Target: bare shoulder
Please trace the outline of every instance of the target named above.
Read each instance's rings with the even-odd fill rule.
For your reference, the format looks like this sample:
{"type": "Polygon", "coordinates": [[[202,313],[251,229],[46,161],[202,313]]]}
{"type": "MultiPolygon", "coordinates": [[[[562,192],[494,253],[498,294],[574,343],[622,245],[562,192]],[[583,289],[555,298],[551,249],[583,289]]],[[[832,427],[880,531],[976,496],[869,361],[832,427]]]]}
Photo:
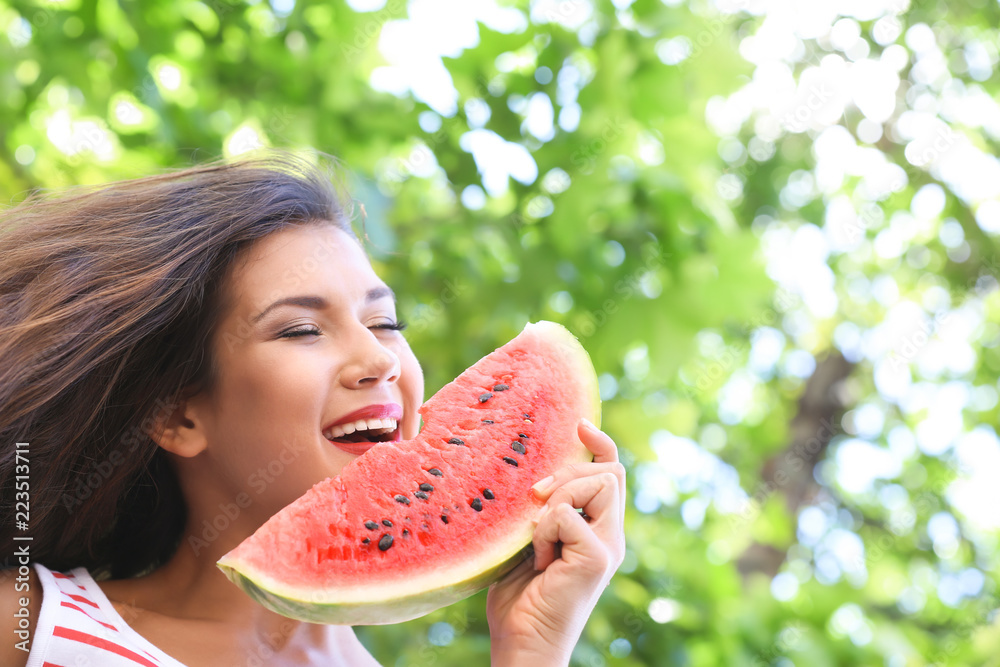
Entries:
{"type": "Polygon", "coordinates": [[[12,667],[24,667],[27,663],[29,647],[34,636],[42,601],[42,586],[33,568],[29,567],[27,577],[20,574],[18,568],[0,569],[0,629],[0,664],[12,667]]]}

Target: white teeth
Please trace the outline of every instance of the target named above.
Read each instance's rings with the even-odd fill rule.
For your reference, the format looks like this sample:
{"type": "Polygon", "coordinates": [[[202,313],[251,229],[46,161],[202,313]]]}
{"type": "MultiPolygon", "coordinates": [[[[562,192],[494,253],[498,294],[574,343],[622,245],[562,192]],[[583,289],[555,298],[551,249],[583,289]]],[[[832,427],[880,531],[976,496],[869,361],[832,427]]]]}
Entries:
{"type": "Polygon", "coordinates": [[[384,429],[395,430],[397,426],[397,419],[388,418],[386,419],[375,419],[361,420],[332,427],[324,435],[329,439],[333,439],[359,431],[371,431],[384,429]]]}

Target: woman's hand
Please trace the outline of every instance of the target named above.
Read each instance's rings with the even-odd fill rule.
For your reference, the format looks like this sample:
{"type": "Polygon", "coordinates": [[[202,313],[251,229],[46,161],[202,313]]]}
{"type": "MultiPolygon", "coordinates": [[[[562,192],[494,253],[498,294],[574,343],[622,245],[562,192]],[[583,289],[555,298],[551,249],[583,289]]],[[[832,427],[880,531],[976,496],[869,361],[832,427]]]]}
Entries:
{"type": "Polygon", "coordinates": [[[535,486],[535,495],[546,502],[537,517],[533,543],[535,554],[489,590],[487,612],[491,635],[493,665],[524,665],[527,658],[547,667],[568,664],[570,655],[594,606],[624,557],[625,470],[618,460],[617,447],[611,438],[584,419],[577,427],[581,440],[595,456],[594,462],[566,466],[535,486]]]}

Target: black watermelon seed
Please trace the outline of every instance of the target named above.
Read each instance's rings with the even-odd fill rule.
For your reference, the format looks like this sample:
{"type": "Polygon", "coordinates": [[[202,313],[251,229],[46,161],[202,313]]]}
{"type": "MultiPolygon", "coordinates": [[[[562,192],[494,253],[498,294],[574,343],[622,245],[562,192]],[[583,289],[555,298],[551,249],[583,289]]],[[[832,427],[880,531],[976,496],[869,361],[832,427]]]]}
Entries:
{"type": "Polygon", "coordinates": [[[409,535],[409,531],[408,529],[404,529],[402,533],[404,537],[409,535]]]}
{"type": "Polygon", "coordinates": [[[424,500],[426,500],[430,497],[425,492],[421,491],[417,491],[414,495],[418,498],[424,500]]]}
{"type": "Polygon", "coordinates": [[[507,384],[500,383],[502,384],[498,384],[493,387],[493,391],[497,392],[504,391],[510,388],[507,384]]]}
{"type": "Polygon", "coordinates": [[[365,527],[369,529],[370,530],[374,530],[376,529],[378,525],[373,521],[369,520],[364,523],[365,527]]]}
{"type": "Polygon", "coordinates": [[[443,477],[443,472],[436,468],[432,468],[427,471],[431,474],[438,477],[443,477]]]}
{"type": "Polygon", "coordinates": [[[484,403],[492,397],[493,395],[494,394],[488,392],[480,395],[478,399],[480,403],[484,403]]]}
{"type": "Polygon", "coordinates": [[[434,488],[431,484],[427,483],[421,483],[419,486],[420,491],[429,492],[434,490],[434,488]]]}
{"type": "Polygon", "coordinates": [[[371,540],[367,537],[362,540],[362,544],[369,544],[371,540]]]}
{"type": "Polygon", "coordinates": [[[510,457],[503,457],[503,461],[515,467],[518,467],[518,462],[514,459],[510,457]]]}
{"type": "Polygon", "coordinates": [[[393,498],[398,502],[407,505],[411,504],[409,500],[406,496],[402,495],[397,495],[393,498]]]}
{"type": "Polygon", "coordinates": [[[448,440],[448,444],[465,445],[464,441],[456,437],[453,437],[448,440]]]}
{"type": "Polygon", "coordinates": [[[378,546],[381,551],[386,551],[392,546],[394,541],[392,536],[388,534],[384,534],[378,542],[378,546]]]}
{"type": "Polygon", "coordinates": [[[448,519],[447,515],[443,514],[440,517],[443,523],[447,524],[449,520],[448,519]]]}
{"type": "Polygon", "coordinates": [[[529,438],[529,436],[525,434],[519,432],[518,437],[523,438],[529,438]]]}
{"type": "Polygon", "coordinates": [[[511,444],[511,448],[515,451],[521,454],[526,454],[526,449],[524,444],[519,441],[513,441],[511,444]]]}
{"type": "Polygon", "coordinates": [[[523,413],[523,418],[526,419],[530,419],[530,414],[526,413],[523,413]]]}
{"type": "Polygon", "coordinates": [[[484,419],[483,418],[482,423],[487,424],[494,424],[494,421],[489,419],[484,419]]]}
{"type": "Polygon", "coordinates": [[[473,509],[478,512],[482,510],[482,502],[478,497],[471,500],[470,504],[473,509]]]}
{"type": "Polygon", "coordinates": [[[387,527],[391,527],[394,525],[391,521],[387,519],[382,519],[382,524],[387,527]]]}
{"type": "Polygon", "coordinates": [[[491,500],[495,498],[495,496],[491,489],[487,488],[485,489],[484,489],[482,493],[485,498],[489,500],[491,500]]]}

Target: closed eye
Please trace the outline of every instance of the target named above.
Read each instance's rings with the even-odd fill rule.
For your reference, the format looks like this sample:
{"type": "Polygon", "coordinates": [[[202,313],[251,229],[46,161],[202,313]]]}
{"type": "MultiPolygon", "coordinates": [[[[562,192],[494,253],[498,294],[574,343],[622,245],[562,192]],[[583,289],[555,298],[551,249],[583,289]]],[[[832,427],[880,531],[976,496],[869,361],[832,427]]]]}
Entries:
{"type": "MultiPolygon", "coordinates": [[[[284,332],[279,335],[280,338],[294,338],[311,335],[320,335],[321,331],[315,327],[305,327],[307,328],[294,329],[284,332]]],[[[369,329],[377,330],[402,331],[406,329],[407,325],[404,321],[392,321],[371,325],[369,329]]]]}
{"type": "Polygon", "coordinates": [[[407,325],[406,323],[400,320],[401,321],[394,321],[376,324],[368,328],[372,329],[385,330],[398,331],[402,331],[406,329],[407,325]]]}
{"type": "Polygon", "coordinates": [[[280,338],[294,338],[309,335],[318,335],[321,333],[319,329],[315,327],[307,327],[309,328],[295,329],[284,332],[279,335],[280,338]]]}

